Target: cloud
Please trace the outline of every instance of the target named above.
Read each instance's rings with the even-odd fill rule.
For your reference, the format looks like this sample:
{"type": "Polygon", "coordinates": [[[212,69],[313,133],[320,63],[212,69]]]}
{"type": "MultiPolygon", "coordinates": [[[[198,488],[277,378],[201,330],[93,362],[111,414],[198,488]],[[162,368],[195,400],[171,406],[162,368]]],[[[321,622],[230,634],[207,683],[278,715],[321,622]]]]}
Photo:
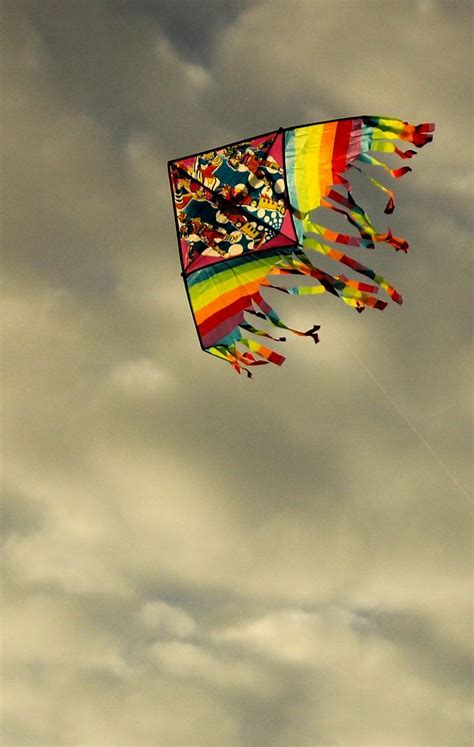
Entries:
{"type": "Polygon", "coordinates": [[[120,677],[126,676],[128,668],[117,641],[112,638],[108,632],[101,632],[91,627],[76,605],[43,593],[38,593],[22,599],[15,605],[7,605],[4,618],[5,632],[4,643],[7,657],[14,656],[17,662],[30,662],[37,666],[60,666],[66,661],[74,668],[89,670],[100,670],[120,677]]]}
{"type": "Polygon", "coordinates": [[[118,388],[131,395],[152,394],[161,388],[165,374],[149,359],[144,359],[136,361],[130,361],[120,364],[113,369],[111,373],[111,377],[112,381],[118,388]]]}
{"type": "Polygon", "coordinates": [[[267,698],[273,694],[273,683],[264,671],[250,662],[224,656],[222,652],[212,653],[201,646],[187,642],[175,641],[168,642],[157,642],[151,646],[149,654],[163,670],[179,678],[213,688],[230,688],[239,692],[263,694],[267,698]]]}
{"type": "MultiPolygon", "coordinates": [[[[7,498],[4,513],[5,668],[3,743],[194,747],[331,744],[462,745],[472,742],[467,666],[470,647],[470,505],[448,472],[468,491],[471,479],[469,397],[470,240],[469,79],[464,67],[471,5],[419,2],[383,7],[373,2],[141,3],[68,3],[49,1],[5,4],[4,226],[3,467],[7,498]],[[437,121],[436,140],[416,157],[413,172],[397,184],[398,207],[390,226],[410,239],[412,253],[402,257],[381,249],[372,263],[404,293],[405,304],[381,314],[353,314],[334,299],[276,299],[283,318],[295,326],[322,325],[320,346],[288,339],[286,367],[277,372],[262,368],[250,383],[200,351],[182,285],[166,170],[167,159],[281,125],[366,111],[437,121]],[[407,416],[440,459],[425,445],[403,416],[407,416]]],[[[357,182],[382,221],[376,198],[357,182]]]]}
{"type": "Polygon", "coordinates": [[[469,729],[470,719],[466,712],[462,716],[452,689],[440,677],[433,688],[433,673],[443,667],[440,641],[431,650],[431,657],[426,655],[423,638],[407,634],[403,646],[395,643],[393,636],[381,622],[384,618],[390,627],[398,616],[391,611],[384,614],[361,613],[332,606],[323,606],[317,613],[294,608],[274,610],[259,618],[242,621],[239,625],[218,630],[214,633],[216,641],[249,650],[288,667],[287,676],[291,678],[303,678],[307,683],[305,703],[301,701],[284,733],[283,744],[290,743],[291,735],[303,742],[304,734],[318,733],[318,743],[329,744],[333,739],[338,744],[369,744],[385,740],[388,733],[400,744],[416,743],[416,740],[430,739],[433,744],[441,740],[463,739],[464,729],[469,729]],[[424,666],[430,660],[433,671],[429,673],[424,666]]]}
{"type": "Polygon", "coordinates": [[[140,611],[140,618],[146,626],[153,629],[162,634],[180,638],[186,638],[192,635],[196,627],[195,622],[191,616],[182,609],[168,604],[162,601],[151,601],[144,604],[140,611]]]}
{"type": "Polygon", "coordinates": [[[218,639],[246,645],[273,658],[284,661],[301,665],[318,666],[330,664],[332,657],[344,659],[347,655],[347,642],[351,648],[355,638],[345,620],[342,624],[337,618],[342,616],[342,611],[333,612],[329,620],[323,620],[319,615],[296,609],[286,609],[246,623],[236,628],[231,628],[216,634],[218,639]],[[324,646],[324,639],[330,632],[333,636],[337,625],[341,634],[335,647],[331,650],[324,646]],[[345,642],[344,637],[348,635],[351,640],[345,642]]]}

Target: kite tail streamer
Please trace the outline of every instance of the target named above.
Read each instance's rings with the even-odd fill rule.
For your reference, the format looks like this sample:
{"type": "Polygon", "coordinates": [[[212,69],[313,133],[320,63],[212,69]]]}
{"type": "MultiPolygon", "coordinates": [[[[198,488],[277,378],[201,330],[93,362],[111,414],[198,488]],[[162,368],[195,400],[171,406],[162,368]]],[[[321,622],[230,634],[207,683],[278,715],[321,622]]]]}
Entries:
{"type": "MultiPolygon", "coordinates": [[[[268,286],[292,295],[311,295],[327,291],[340,298],[346,303],[361,310],[366,306],[382,309],[387,305],[385,301],[379,301],[368,294],[378,292],[377,287],[349,279],[342,275],[333,276],[313,266],[302,252],[296,257],[292,258],[288,261],[275,267],[271,274],[286,275],[301,275],[315,279],[320,282],[320,286],[298,286],[290,288],[284,288],[272,285],[268,286]]],[[[378,276],[374,274],[369,276],[375,280],[378,276]]],[[[326,249],[325,245],[320,244],[322,249],[326,249]]],[[[383,278],[379,279],[384,282],[383,278]]]]}
{"type": "MultiPolygon", "coordinates": [[[[402,304],[403,300],[399,292],[392,286],[380,275],[374,272],[371,268],[367,267],[348,255],[317,241],[314,238],[308,237],[304,239],[304,247],[320,253],[344,264],[357,272],[370,278],[379,286],[383,288],[395,303],[402,304]]],[[[370,289],[371,292],[377,292],[377,288],[373,286],[362,287],[364,284],[359,283],[355,287],[359,286],[359,290],[366,290],[370,289]]],[[[354,281],[351,281],[350,285],[354,286],[354,281]]]]}
{"type": "MultiPolygon", "coordinates": [[[[286,151],[287,177],[291,203],[297,215],[305,216],[321,205],[342,212],[346,217],[361,233],[362,238],[368,238],[376,232],[367,215],[353,200],[350,184],[344,175],[348,169],[353,168],[365,174],[373,184],[384,191],[390,197],[384,211],[392,213],[395,206],[393,192],[364,171],[355,162],[384,170],[396,179],[411,171],[409,166],[393,169],[373,156],[370,152],[392,153],[403,159],[410,159],[417,153],[413,149],[403,150],[391,141],[398,139],[412,143],[419,148],[433,139],[434,124],[424,123],[416,126],[396,119],[373,117],[358,118],[301,127],[286,131],[286,151]],[[332,199],[343,204],[347,211],[335,208],[326,198],[332,199]],[[338,195],[332,188],[339,184],[345,188],[346,196],[338,195]]],[[[392,234],[388,230],[387,238],[392,234]]]]}

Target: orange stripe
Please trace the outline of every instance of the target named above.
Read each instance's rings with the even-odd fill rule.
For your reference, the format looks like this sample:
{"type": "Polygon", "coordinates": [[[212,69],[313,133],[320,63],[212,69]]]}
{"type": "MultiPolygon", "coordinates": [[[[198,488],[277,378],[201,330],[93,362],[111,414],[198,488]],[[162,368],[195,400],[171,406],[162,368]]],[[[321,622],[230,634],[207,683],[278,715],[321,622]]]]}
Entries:
{"type": "Polygon", "coordinates": [[[246,297],[250,299],[259,290],[259,286],[265,280],[267,272],[262,277],[253,282],[249,282],[231,290],[215,299],[210,303],[200,309],[195,314],[195,318],[198,325],[222,308],[229,306],[238,299],[242,297],[246,297]]]}
{"type": "Polygon", "coordinates": [[[320,192],[321,196],[324,196],[329,186],[331,186],[333,181],[332,166],[333,153],[337,127],[337,122],[331,122],[324,126],[320,150],[320,163],[319,176],[320,192]]]}

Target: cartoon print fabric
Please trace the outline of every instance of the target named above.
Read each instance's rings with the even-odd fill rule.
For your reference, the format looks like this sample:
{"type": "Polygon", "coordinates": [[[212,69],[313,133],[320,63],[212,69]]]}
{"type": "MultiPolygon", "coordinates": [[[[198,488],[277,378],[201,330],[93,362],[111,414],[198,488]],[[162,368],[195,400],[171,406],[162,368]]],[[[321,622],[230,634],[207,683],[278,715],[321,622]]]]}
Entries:
{"type": "Polygon", "coordinates": [[[192,158],[172,163],[170,167],[179,234],[183,241],[182,250],[185,268],[196,267],[196,260],[200,257],[231,258],[259,249],[279,232],[287,207],[283,194],[285,190],[281,149],[275,133],[263,138],[229,145],[219,150],[200,154],[192,158]],[[279,162],[274,158],[279,146],[280,153],[279,162]]]}

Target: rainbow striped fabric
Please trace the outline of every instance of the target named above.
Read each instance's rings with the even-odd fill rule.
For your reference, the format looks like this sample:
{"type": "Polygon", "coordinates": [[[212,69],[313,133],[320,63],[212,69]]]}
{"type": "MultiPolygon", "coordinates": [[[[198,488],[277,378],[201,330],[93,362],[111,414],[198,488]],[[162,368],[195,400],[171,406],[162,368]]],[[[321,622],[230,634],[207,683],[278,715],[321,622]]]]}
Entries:
{"type": "Polygon", "coordinates": [[[281,366],[285,357],[260,342],[261,338],[284,341],[269,331],[273,326],[318,341],[318,325],[306,331],[288,328],[263,295],[266,287],[291,295],[305,295],[329,292],[360,312],[366,307],[383,309],[388,303],[376,297],[380,288],[396,303],[402,303],[402,296],[382,276],[344,252],[346,246],[374,249],[376,243],[386,242],[396,250],[408,251],[408,243],[387,229],[381,232],[376,229],[363,207],[355,201],[348,175],[356,169],[387,196],[385,213],[391,213],[395,205],[393,191],[372,176],[379,168],[397,179],[412,169],[408,166],[394,169],[373,154],[394,154],[403,159],[411,159],[417,151],[400,147],[400,140],[419,148],[432,140],[433,124],[411,125],[396,119],[363,116],[279,130],[169,162],[168,167],[182,267],[182,273],[201,346],[204,351],[228,361],[238,373],[244,371],[250,376],[250,367],[271,362],[281,366]],[[315,221],[312,212],[322,207],[340,214],[355,230],[351,233],[339,233],[315,221]],[[310,259],[314,252],[322,254],[364,277],[364,281],[320,270],[310,259]],[[310,277],[314,283],[290,287],[278,282],[278,276],[310,277]],[[266,321],[265,328],[255,327],[255,317],[266,321]]]}

